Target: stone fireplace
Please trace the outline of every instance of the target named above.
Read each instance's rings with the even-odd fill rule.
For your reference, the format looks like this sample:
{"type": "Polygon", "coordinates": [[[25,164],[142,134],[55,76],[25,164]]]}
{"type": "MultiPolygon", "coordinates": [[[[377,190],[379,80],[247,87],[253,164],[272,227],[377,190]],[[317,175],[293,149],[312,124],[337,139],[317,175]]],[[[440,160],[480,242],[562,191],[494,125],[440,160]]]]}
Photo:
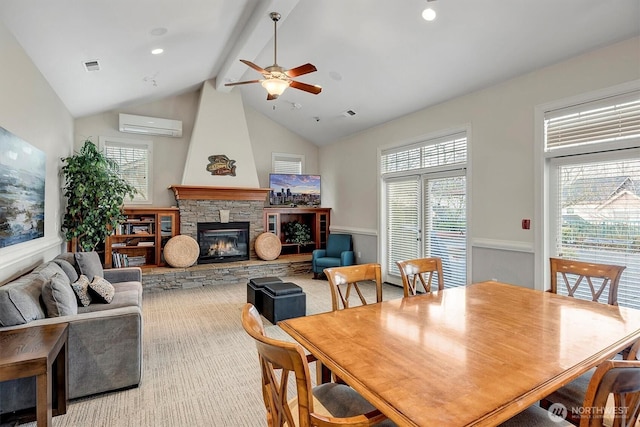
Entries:
{"type": "Polygon", "coordinates": [[[160,267],[143,270],[144,291],[158,291],[170,289],[186,289],[202,286],[226,284],[245,284],[249,278],[270,276],[281,277],[309,274],[311,270],[310,255],[289,256],[268,261],[257,258],[254,247],[257,236],[264,232],[263,208],[270,189],[252,188],[239,188],[175,185],[170,187],[174,192],[180,212],[180,234],[191,235],[197,242],[198,232],[198,223],[207,222],[222,223],[219,212],[229,210],[229,223],[242,222],[249,222],[249,259],[244,261],[211,263],[201,263],[187,268],[160,267]]]}
{"type": "Polygon", "coordinates": [[[264,232],[263,210],[269,189],[255,188],[242,188],[174,185],[170,187],[174,192],[180,213],[180,234],[190,235],[198,242],[198,223],[209,223],[226,224],[221,222],[220,211],[229,211],[229,223],[248,223],[248,260],[258,260],[254,247],[256,237],[264,232]]]}

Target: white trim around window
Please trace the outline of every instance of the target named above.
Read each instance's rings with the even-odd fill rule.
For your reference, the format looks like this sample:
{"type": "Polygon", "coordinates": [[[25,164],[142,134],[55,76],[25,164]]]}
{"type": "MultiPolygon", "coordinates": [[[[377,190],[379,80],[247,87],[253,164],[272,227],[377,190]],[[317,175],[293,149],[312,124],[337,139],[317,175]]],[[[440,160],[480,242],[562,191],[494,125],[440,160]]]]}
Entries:
{"type": "Polygon", "coordinates": [[[589,153],[627,149],[637,146],[637,141],[629,140],[613,141],[602,144],[598,143],[588,146],[575,146],[558,149],[549,154],[545,149],[545,131],[544,127],[545,115],[549,112],[589,103],[601,99],[618,96],[640,90],[640,80],[635,80],[615,86],[586,93],[536,106],[534,110],[534,181],[535,223],[539,225],[534,229],[534,283],[536,289],[545,290],[550,281],[548,263],[549,256],[555,251],[554,244],[549,238],[551,225],[549,201],[553,191],[550,187],[550,159],[556,157],[582,155],[589,153]]]}
{"type": "Polygon", "coordinates": [[[300,154],[282,153],[278,153],[272,152],[272,173],[287,174],[305,174],[305,156],[300,154]]]}
{"type": "Polygon", "coordinates": [[[119,138],[120,137],[99,136],[99,147],[101,151],[118,162],[123,178],[136,188],[138,192],[132,201],[129,197],[125,197],[124,205],[132,205],[153,204],[153,142],[150,140],[119,138]]]}

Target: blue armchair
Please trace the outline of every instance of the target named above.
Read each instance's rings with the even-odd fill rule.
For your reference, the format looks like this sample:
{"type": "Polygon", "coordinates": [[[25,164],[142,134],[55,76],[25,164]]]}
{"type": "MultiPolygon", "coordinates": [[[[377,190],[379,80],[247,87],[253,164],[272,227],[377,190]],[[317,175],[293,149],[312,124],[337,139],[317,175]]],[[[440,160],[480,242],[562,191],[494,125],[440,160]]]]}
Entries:
{"type": "Polygon", "coordinates": [[[323,274],[323,269],[330,267],[336,267],[353,265],[355,260],[352,243],[352,236],[348,234],[329,234],[327,241],[326,249],[317,249],[312,252],[312,268],[314,275],[314,280],[323,274]]]}

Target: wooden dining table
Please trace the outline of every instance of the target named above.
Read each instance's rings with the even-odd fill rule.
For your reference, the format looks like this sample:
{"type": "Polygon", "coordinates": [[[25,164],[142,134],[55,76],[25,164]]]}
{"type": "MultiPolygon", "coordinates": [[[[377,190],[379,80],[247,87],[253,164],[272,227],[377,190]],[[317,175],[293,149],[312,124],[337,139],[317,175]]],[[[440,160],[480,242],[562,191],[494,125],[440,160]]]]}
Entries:
{"type": "Polygon", "coordinates": [[[421,295],[282,321],[278,325],[316,357],[329,369],[400,426],[492,426],[506,420],[640,339],[640,310],[587,301],[502,283],[489,281],[421,295]]]}

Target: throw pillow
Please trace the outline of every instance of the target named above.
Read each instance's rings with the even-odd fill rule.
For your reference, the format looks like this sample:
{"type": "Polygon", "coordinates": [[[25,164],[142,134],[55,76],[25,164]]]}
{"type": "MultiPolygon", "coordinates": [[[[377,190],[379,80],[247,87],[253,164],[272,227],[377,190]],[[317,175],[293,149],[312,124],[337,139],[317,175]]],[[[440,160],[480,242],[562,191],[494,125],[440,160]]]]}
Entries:
{"type": "Polygon", "coordinates": [[[42,297],[47,313],[47,317],[57,317],[77,314],[78,307],[76,297],[73,290],[69,284],[66,276],[63,278],[61,274],[56,273],[42,286],[42,297]]]}
{"type": "Polygon", "coordinates": [[[87,276],[89,282],[93,281],[94,276],[98,276],[103,277],[103,268],[99,256],[97,252],[75,252],[75,258],[77,263],[81,274],[87,276]]]}
{"type": "Polygon", "coordinates": [[[60,266],[69,279],[70,282],[72,283],[78,280],[79,276],[72,264],[67,261],[63,259],[62,259],[57,258],[52,261],[54,262],[59,266],[60,266]]]}
{"type": "Polygon", "coordinates": [[[87,277],[83,274],[81,274],[76,282],[74,282],[71,286],[75,293],[77,297],[79,303],[84,307],[91,305],[92,299],[88,287],[90,283],[87,277]]]}
{"type": "Polygon", "coordinates": [[[24,324],[37,319],[44,319],[46,315],[44,308],[40,300],[43,285],[47,279],[36,273],[30,273],[4,285],[0,286],[0,326],[10,326],[24,324]]]}
{"type": "Polygon", "coordinates": [[[112,301],[115,294],[115,289],[113,285],[105,279],[99,276],[95,276],[93,280],[89,285],[89,289],[103,302],[108,304],[112,301]]]}

